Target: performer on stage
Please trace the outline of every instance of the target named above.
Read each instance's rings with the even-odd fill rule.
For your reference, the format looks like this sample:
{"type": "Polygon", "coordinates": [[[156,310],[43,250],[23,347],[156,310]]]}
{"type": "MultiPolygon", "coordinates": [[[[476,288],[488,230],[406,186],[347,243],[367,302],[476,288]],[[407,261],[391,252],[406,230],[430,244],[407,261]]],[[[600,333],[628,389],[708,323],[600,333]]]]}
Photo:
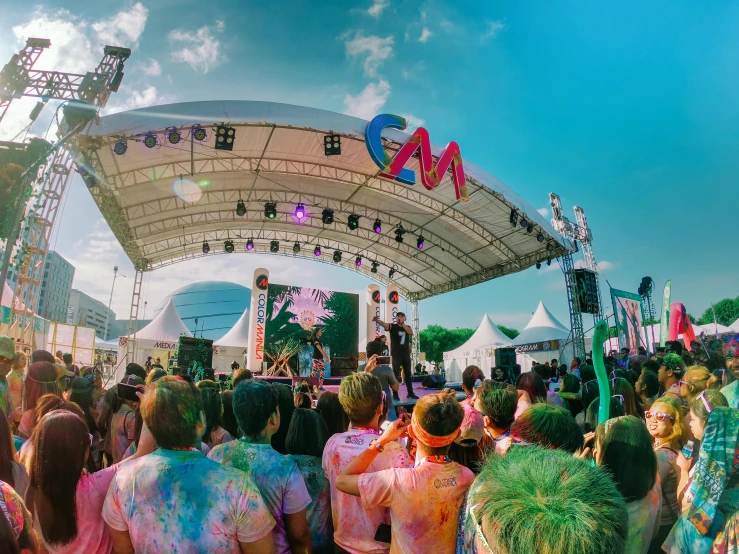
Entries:
{"type": "MultiPolygon", "coordinates": [[[[413,332],[412,328],[406,324],[406,315],[402,312],[398,312],[396,316],[397,323],[385,323],[376,316],[372,320],[376,322],[388,332],[390,336],[390,346],[391,364],[397,379],[400,381],[401,376],[401,372],[408,391],[408,399],[416,399],[418,398],[413,391],[412,384],[411,347],[413,332]]],[[[400,400],[397,392],[393,392],[393,396],[395,400],[400,400]]]]}
{"type": "Polygon", "coordinates": [[[313,354],[311,376],[312,378],[319,377],[319,389],[323,389],[323,384],[325,372],[325,352],[320,338],[324,329],[316,327],[311,333],[310,342],[313,346],[313,354]]]}

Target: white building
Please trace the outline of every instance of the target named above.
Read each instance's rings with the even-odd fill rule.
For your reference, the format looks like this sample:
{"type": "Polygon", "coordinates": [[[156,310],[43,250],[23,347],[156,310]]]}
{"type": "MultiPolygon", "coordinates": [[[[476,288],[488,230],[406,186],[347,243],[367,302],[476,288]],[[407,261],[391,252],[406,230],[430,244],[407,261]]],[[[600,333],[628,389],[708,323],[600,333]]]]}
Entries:
{"type": "MultiPolygon", "coordinates": [[[[75,270],[74,266],[56,252],[50,250],[46,257],[43,276],[40,289],[37,314],[46,319],[56,322],[66,322],[67,313],[75,270]]],[[[15,281],[16,275],[11,275],[11,282],[15,281]]]]}
{"type": "Polygon", "coordinates": [[[69,300],[66,323],[70,324],[90,327],[95,328],[97,337],[107,341],[111,336],[111,328],[116,319],[116,314],[101,302],[76,289],[72,289],[69,300]],[[107,330],[105,329],[106,321],[107,314],[107,330]]]}

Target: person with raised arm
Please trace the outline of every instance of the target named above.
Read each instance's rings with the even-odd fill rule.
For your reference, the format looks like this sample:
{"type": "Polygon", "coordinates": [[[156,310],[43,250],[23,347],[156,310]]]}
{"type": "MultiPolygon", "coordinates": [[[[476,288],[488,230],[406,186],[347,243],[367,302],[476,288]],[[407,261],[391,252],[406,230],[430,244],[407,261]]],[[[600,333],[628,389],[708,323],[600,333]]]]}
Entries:
{"type": "MultiPolygon", "coordinates": [[[[376,316],[372,319],[390,334],[390,346],[391,364],[397,380],[400,381],[402,375],[404,381],[408,392],[407,399],[418,399],[413,390],[412,381],[411,344],[413,336],[413,330],[410,326],[406,324],[406,315],[402,312],[398,312],[396,316],[396,323],[386,323],[376,316]]],[[[393,392],[393,398],[398,401],[400,400],[397,392],[393,392]]]]}

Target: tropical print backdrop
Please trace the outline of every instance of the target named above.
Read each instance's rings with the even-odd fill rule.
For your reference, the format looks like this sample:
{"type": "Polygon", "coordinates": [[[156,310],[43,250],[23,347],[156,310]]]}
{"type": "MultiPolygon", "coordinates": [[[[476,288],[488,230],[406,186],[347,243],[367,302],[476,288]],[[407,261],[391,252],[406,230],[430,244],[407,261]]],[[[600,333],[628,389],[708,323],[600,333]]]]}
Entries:
{"type": "Polygon", "coordinates": [[[330,347],[332,357],[355,357],[358,353],[359,319],[359,295],[355,294],[281,285],[270,284],[268,291],[265,344],[278,344],[290,338],[304,340],[315,325],[323,328],[322,343],[330,347]]]}

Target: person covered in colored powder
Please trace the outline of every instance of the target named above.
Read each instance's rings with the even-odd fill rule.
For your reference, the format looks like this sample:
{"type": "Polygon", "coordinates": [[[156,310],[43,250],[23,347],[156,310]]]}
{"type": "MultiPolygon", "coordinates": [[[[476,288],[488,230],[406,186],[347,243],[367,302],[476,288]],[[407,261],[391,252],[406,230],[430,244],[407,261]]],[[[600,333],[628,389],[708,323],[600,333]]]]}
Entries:
{"type": "Polygon", "coordinates": [[[451,460],[447,454],[451,444],[457,438],[465,413],[450,389],[441,392],[423,397],[416,403],[410,424],[399,419],[387,427],[381,436],[371,441],[359,455],[337,476],[336,487],[341,492],[360,497],[365,507],[385,507],[390,509],[392,535],[391,552],[432,552],[442,554],[455,553],[458,516],[466,492],[474,479],[473,471],[451,460]],[[418,446],[415,466],[411,468],[392,468],[374,472],[365,472],[387,445],[405,435],[406,431],[417,440],[418,446]]]}

